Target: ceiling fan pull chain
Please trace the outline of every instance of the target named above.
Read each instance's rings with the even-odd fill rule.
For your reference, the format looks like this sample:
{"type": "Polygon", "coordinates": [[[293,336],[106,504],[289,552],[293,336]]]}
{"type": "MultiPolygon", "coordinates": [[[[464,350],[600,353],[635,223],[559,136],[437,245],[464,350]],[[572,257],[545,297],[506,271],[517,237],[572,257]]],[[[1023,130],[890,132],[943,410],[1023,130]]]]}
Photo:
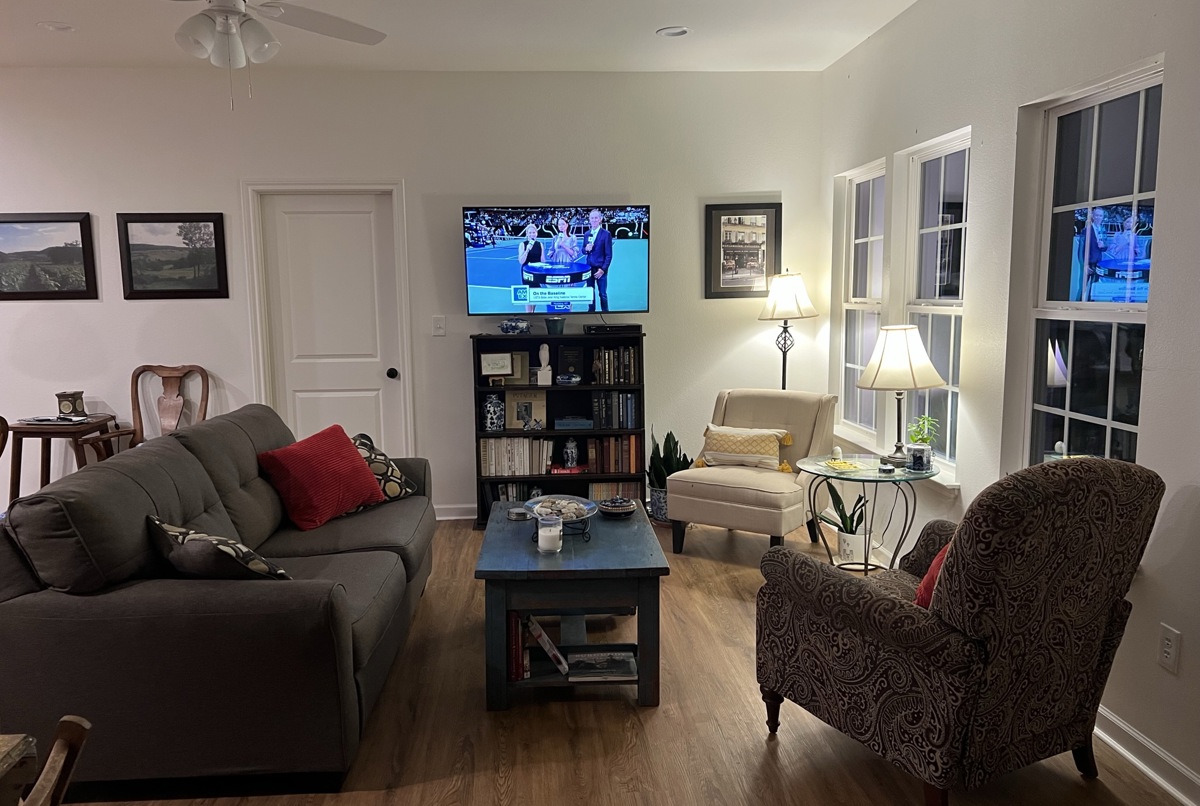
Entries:
{"type": "Polygon", "coordinates": [[[248,98],[252,100],[253,98],[253,91],[252,78],[251,63],[249,59],[246,66],[247,74],[248,98]]]}
{"type": "Polygon", "coordinates": [[[232,113],[234,110],[233,80],[233,73],[232,58],[228,62],[229,89],[230,107],[232,113]]]}

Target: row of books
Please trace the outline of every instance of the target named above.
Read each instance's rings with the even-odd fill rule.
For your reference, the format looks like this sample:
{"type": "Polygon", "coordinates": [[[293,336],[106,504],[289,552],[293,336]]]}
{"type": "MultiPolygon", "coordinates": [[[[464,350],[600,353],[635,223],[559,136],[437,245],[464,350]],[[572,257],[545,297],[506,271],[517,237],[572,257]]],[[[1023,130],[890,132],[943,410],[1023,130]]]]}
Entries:
{"type": "Polygon", "coordinates": [[[564,655],[547,635],[537,620],[531,615],[522,616],[518,611],[509,611],[507,621],[508,679],[513,682],[531,677],[531,663],[530,652],[526,645],[526,637],[535,640],[560,673],[572,682],[637,681],[637,668],[633,651],[569,651],[564,655]]]}
{"type": "Polygon", "coordinates": [[[637,348],[630,346],[615,348],[598,348],[593,351],[593,367],[595,378],[595,383],[601,384],[624,383],[637,383],[641,373],[640,360],[640,352],[637,348]]]}
{"type": "Polygon", "coordinates": [[[641,428],[638,415],[637,396],[635,392],[610,392],[592,392],[592,418],[599,428],[603,429],[622,428],[641,428]]]}
{"type": "Polygon", "coordinates": [[[495,485],[495,500],[503,502],[519,502],[523,503],[529,499],[529,485],[525,483],[519,483],[511,482],[509,483],[501,483],[495,485]]]}
{"type": "Polygon", "coordinates": [[[510,437],[483,438],[479,441],[480,463],[482,474],[486,476],[506,476],[539,475],[544,474],[551,461],[555,441],[548,438],[510,437]]]}
{"type": "Polygon", "coordinates": [[[602,501],[618,496],[632,500],[637,500],[643,497],[641,486],[639,482],[594,482],[589,484],[588,493],[588,498],[595,501],[602,501]]]}
{"type": "Polygon", "coordinates": [[[637,434],[592,438],[587,439],[587,461],[592,473],[629,473],[642,472],[642,453],[644,446],[643,438],[637,434]]]}

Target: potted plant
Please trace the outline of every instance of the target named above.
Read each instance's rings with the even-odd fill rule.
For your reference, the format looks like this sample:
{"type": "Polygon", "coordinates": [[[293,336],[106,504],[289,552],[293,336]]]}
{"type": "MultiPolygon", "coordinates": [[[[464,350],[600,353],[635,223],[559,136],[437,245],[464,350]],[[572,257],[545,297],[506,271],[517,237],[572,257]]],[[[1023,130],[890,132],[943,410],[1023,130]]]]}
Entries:
{"type": "Polygon", "coordinates": [[[664,522],[669,520],[667,513],[666,482],[670,475],[691,466],[691,461],[687,455],[683,453],[673,433],[669,430],[660,447],[655,435],[651,434],[651,451],[647,473],[648,485],[650,496],[650,515],[653,519],[664,522]]]}
{"type": "Polygon", "coordinates": [[[931,444],[937,436],[938,428],[938,420],[928,415],[920,415],[907,428],[910,443],[908,447],[908,468],[915,471],[929,471],[932,466],[932,451],[931,444]]]}
{"type": "Polygon", "coordinates": [[[836,520],[823,513],[818,516],[821,520],[835,527],[838,531],[838,543],[839,555],[843,561],[853,561],[853,552],[854,544],[852,540],[857,534],[864,521],[866,505],[866,500],[863,495],[858,495],[852,508],[848,511],[840,494],[834,484],[828,484],[827,489],[829,494],[831,506],[836,516],[836,520]]]}

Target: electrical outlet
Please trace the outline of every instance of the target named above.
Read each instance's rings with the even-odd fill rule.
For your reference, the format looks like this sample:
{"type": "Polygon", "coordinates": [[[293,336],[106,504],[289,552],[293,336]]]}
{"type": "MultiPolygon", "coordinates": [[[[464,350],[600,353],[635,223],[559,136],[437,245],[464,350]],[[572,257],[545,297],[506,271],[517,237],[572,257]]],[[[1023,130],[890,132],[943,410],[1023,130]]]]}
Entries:
{"type": "Polygon", "coordinates": [[[1182,634],[1165,623],[1160,623],[1160,637],[1158,651],[1158,664],[1173,674],[1178,674],[1182,634]]]}
{"type": "Polygon", "coordinates": [[[443,315],[434,315],[432,318],[432,335],[436,337],[446,335],[446,317],[443,315]]]}

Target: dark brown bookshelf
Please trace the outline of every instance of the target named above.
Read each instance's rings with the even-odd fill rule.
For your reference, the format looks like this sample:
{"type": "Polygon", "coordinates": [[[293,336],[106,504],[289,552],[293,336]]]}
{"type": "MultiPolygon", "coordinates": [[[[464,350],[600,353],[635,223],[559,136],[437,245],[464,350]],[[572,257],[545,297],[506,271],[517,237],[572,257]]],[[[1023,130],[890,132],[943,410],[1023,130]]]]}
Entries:
{"type": "Polygon", "coordinates": [[[512,501],[514,505],[539,488],[542,494],[564,494],[593,498],[591,484],[604,483],[610,491],[618,485],[641,501],[645,498],[645,458],[648,452],[644,392],[644,333],[592,334],[477,334],[472,336],[477,504],[476,528],[483,528],[494,501],[512,501]],[[550,463],[564,465],[563,450],[569,437],[577,441],[580,465],[588,465],[590,472],[569,474],[542,472],[490,473],[482,461],[485,450],[529,450],[525,439],[550,441],[550,463]],[[546,415],[543,430],[485,430],[485,405],[489,394],[497,394],[504,400],[507,419],[512,393],[525,393],[545,391],[546,415]],[[505,385],[493,385],[482,370],[481,355],[502,353],[524,354],[525,358],[513,364],[529,368],[530,380],[535,380],[541,344],[548,345],[553,384],[546,386],[509,379],[505,385]],[[564,350],[583,357],[580,384],[569,385],[557,383],[564,350]],[[570,415],[592,420],[593,428],[554,428],[554,419],[570,415]],[[589,462],[589,440],[609,462],[605,465],[589,462]],[[600,405],[607,417],[601,421],[595,416],[600,405]]]}

